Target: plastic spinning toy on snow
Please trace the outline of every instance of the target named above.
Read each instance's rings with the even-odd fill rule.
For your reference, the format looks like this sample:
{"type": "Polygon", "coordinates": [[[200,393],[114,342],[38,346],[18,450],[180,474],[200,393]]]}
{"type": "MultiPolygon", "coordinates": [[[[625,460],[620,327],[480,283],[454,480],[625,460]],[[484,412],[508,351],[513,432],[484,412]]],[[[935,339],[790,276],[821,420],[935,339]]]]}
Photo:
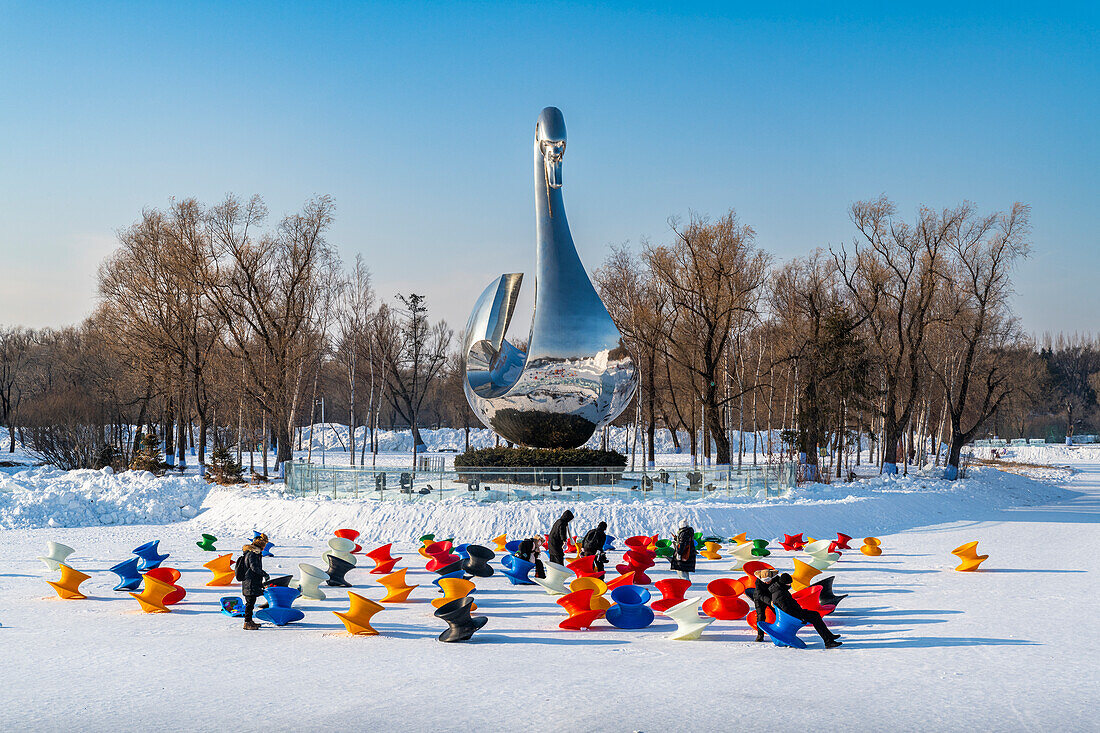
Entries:
{"type": "Polygon", "coordinates": [[[703,551],[700,554],[700,556],[709,560],[719,560],[723,559],[719,552],[721,545],[717,542],[709,541],[705,543],[703,551]]]}
{"type": "Polygon", "coordinates": [[[299,609],[292,607],[293,602],[299,595],[299,591],[295,589],[281,586],[272,586],[265,589],[264,596],[269,604],[268,608],[257,611],[256,617],[281,627],[304,618],[304,613],[299,609]]]}
{"type": "Polygon", "coordinates": [[[673,554],[672,539],[659,539],[656,545],[655,552],[657,558],[670,558],[673,554]]]}
{"type": "Polygon", "coordinates": [[[59,565],[65,563],[67,559],[75,550],[67,545],[51,541],[47,541],[47,555],[37,558],[43,562],[48,570],[55,571],[59,570],[59,565]]]}
{"type": "MultiPolygon", "coordinates": [[[[753,631],[757,631],[757,615],[755,610],[751,610],[746,617],[746,622],[753,631]]],[[[765,618],[768,623],[773,623],[775,620],[775,613],[771,607],[765,607],[765,618]]]]}
{"type": "Polygon", "coordinates": [[[792,596],[799,606],[805,610],[816,612],[823,617],[830,614],[835,610],[835,606],[822,603],[820,598],[823,588],[820,586],[809,586],[794,593],[792,596]]]}
{"type": "Polygon", "coordinates": [[[169,554],[160,555],[158,551],[159,540],[155,540],[144,544],[133,550],[133,554],[138,556],[141,560],[138,569],[143,572],[159,566],[162,562],[170,556],[169,554]]]}
{"type": "Polygon", "coordinates": [[[822,590],[819,596],[821,603],[835,607],[838,606],[841,601],[847,597],[847,594],[841,595],[836,595],[832,587],[834,580],[834,576],[830,576],[814,583],[810,587],[820,587],[822,590]]]}
{"type": "Polygon", "coordinates": [[[61,574],[59,581],[47,581],[61,599],[68,600],[75,600],[86,599],[85,595],[80,592],[79,586],[91,576],[75,569],[63,563],[59,563],[58,568],[61,574]]]}
{"type": "Polygon", "coordinates": [[[381,599],[381,603],[401,603],[406,602],[411,591],[420,586],[416,585],[409,586],[406,582],[406,575],[407,569],[404,568],[379,579],[379,583],[387,589],[387,593],[385,597],[381,599]]]}
{"type": "Polygon", "coordinates": [[[163,566],[149,570],[145,574],[146,578],[152,577],[156,579],[172,586],[172,591],[164,596],[162,602],[165,606],[174,605],[181,601],[186,595],[186,590],[177,583],[181,576],[180,571],[170,567],[163,566]]]}
{"type": "Polygon", "coordinates": [[[450,553],[452,548],[449,542],[433,542],[423,548],[423,553],[427,555],[429,559],[426,565],[426,569],[432,572],[437,572],[442,568],[461,561],[460,555],[450,553]]]}
{"type": "Polygon", "coordinates": [[[797,590],[810,586],[814,578],[820,574],[821,570],[809,564],[798,559],[793,560],[795,571],[791,574],[792,580],[792,587],[797,590]]]}
{"type": "Polygon", "coordinates": [[[488,622],[488,618],[484,616],[473,617],[470,615],[474,605],[472,599],[468,596],[451,601],[437,609],[434,615],[447,623],[449,628],[439,635],[438,640],[442,642],[463,642],[468,640],[488,622]]]}
{"type": "Polygon", "coordinates": [[[668,609],[682,603],[685,599],[684,595],[691,586],[691,581],[679,578],[657,580],[653,586],[662,594],[662,598],[652,602],[650,606],[654,611],[663,613],[668,609]]]}
{"type": "Polygon", "coordinates": [[[369,558],[375,563],[375,567],[368,571],[372,574],[387,574],[393,571],[393,568],[402,557],[391,557],[392,542],[376,548],[365,554],[369,558]]]}
{"type": "Polygon", "coordinates": [[[461,578],[465,577],[462,568],[462,562],[458,560],[442,568],[436,570],[437,576],[432,582],[442,593],[442,588],[439,583],[444,579],[461,578]]]}
{"type": "Polygon", "coordinates": [[[328,540],[328,545],[330,549],[322,553],[322,559],[326,559],[331,556],[337,557],[354,566],[358,563],[356,559],[352,554],[352,551],[356,546],[354,542],[345,538],[337,537],[333,537],[328,540]]]}
{"type": "Polygon", "coordinates": [[[377,635],[378,631],[371,626],[370,621],[375,614],[384,609],[382,605],[348,590],[350,606],[349,610],[345,612],[332,611],[341,621],[350,635],[377,635]]]}
{"type": "Polygon", "coordinates": [[[491,540],[495,543],[497,552],[506,552],[507,534],[501,534],[491,540]]]}
{"type": "Polygon", "coordinates": [[[837,532],[837,538],[831,545],[830,552],[833,552],[837,550],[847,550],[851,549],[848,543],[853,539],[849,536],[843,533],[837,532]]]}
{"type": "Polygon", "coordinates": [[[743,592],[743,586],[740,581],[726,578],[722,578],[713,581],[707,585],[707,591],[713,596],[702,603],[703,611],[706,615],[719,620],[738,620],[744,618],[749,610],[749,606],[740,596],[743,592]]]}
{"type": "Polygon", "coordinates": [[[672,640],[695,640],[700,638],[703,630],[713,622],[713,618],[699,617],[699,606],[702,599],[698,597],[686,599],[680,603],[666,610],[665,615],[674,620],[677,625],[676,631],[668,638],[672,640]]]}
{"type": "Polygon", "coordinates": [[[135,591],[140,588],[142,581],[142,575],[137,569],[141,559],[137,557],[132,557],[111,567],[109,571],[116,574],[119,578],[119,583],[112,589],[116,591],[135,591]]]}
{"type": "Polygon", "coordinates": [[[772,553],[767,549],[769,544],[768,540],[764,539],[755,539],[751,541],[753,545],[752,555],[756,557],[767,557],[772,553]]]}
{"type": "Polygon", "coordinates": [[[201,549],[205,551],[218,551],[214,544],[217,540],[216,536],[203,532],[201,540],[196,542],[196,545],[201,549]]]}
{"type": "Polygon", "coordinates": [[[607,592],[608,587],[602,579],[591,577],[575,578],[571,583],[569,588],[571,592],[576,592],[588,589],[593,591],[590,600],[590,608],[593,610],[598,610],[605,613],[611,605],[610,601],[602,596],[607,592]]]}
{"type": "Polygon", "coordinates": [[[564,566],[549,561],[544,563],[545,578],[530,578],[537,584],[543,587],[548,595],[565,595],[570,592],[565,583],[566,580],[575,576],[564,566]]]}
{"type": "Polygon", "coordinates": [[[623,556],[624,563],[616,565],[616,570],[621,574],[634,572],[634,585],[649,585],[653,581],[645,574],[646,570],[654,566],[655,551],[646,549],[630,549],[623,556]]]}
{"type": "Polygon", "coordinates": [[[220,599],[221,613],[231,617],[240,617],[244,616],[245,610],[245,604],[244,599],[238,596],[227,596],[220,599]]]}
{"type": "Polygon", "coordinates": [[[574,573],[578,577],[604,577],[604,572],[596,569],[595,564],[596,557],[593,555],[589,555],[569,563],[565,566],[574,573]]]}
{"type": "Polygon", "coordinates": [[[465,573],[474,577],[490,577],[494,574],[494,570],[489,562],[496,557],[494,552],[488,548],[480,545],[472,544],[467,544],[465,550],[467,557],[462,560],[462,568],[465,573]]]}
{"type": "Polygon", "coordinates": [[[741,570],[745,563],[755,560],[756,556],[753,554],[754,546],[752,542],[744,542],[736,546],[731,555],[735,562],[729,569],[734,571],[741,570]]]}
{"type": "Polygon", "coordinates": [[[508,578],[512,585],[534,584],[532,580],[528,577],[528,573],[535,568],[535,564],[512,555],[506,555],[502,557],[501,564],[503,569],[502,573],[508,578]]]}
{"type": "Polygon", "coordinates": [[[351,552],[356,553],[360,553],[362,549],[360,545],[355,543],[360,534],[358,531],[350,529],[339,529],[334,532],[334,536],[338,538],[346,539],[353,542],[353,548],[351,552]]]}
{"type": "Polygon", "coordinates": [[[587,588],[566,594],[555,602],[566,611],[568,617],[559,623],[559,628],[566,630],[579,630],[589,628],[598,619],[604,615],[604,610],[592,608],[592,597],[594,592],[592,588],[587,588]]]}
{"type": "Polygon", "coordinates": [[[798,630],[805,624],[801,621],[777,609],[775,622],[771,623],[767,621],[759,622],[758,627],[766,633],[775,645],[805,649],[807,644],[797,637],[798,630]]]}
{"type": "Polygon", "coordinates": [[[784,539],[780,544],[787,551],[797,551],[802,549],[805,543],[802,533],[799,533],[795,535],[785,534],[784,539]]]}
{"type": "Polygon", "coordinates": [[[873,557],[882,555],[882,550],[880,546],[881,542],[878,538],[872,537],[865,537],[860,550],[864,555],[873,557]]]}
{"type": "MultiPolygon", "coordinates": [[[[431,604],[433,607],[438,608],[451,601],[466,597],[476,590],[474,583],[462,578],[443,578],[436,582],[444,594],[442,598],[432,599],[431,604]]],[[[476,610],[476,604],[471,607],[471,611],[476,610]]]]}
{"type": "Polygon", "coordinates": [[[235,577],[234,572],[231,567],[232,563],[232,553],[228,553],[220,555],[204,564],[202,567],[211,571],[214,575],[213,579],[206,583],[207,586],[227,586],[235,582],[235,577]]]}
{"type": "Polygon", "coordinates": [[[165,602],[165,598],[176,592],[176,587],[171,583],[165,582],[147,573],[144,578],[144,588],[141,593],[129,593],[138,601],[142,611],[146,613],[166,613],[170,612],[165,602]]]}
{"type": "Polygon", "coordinates": [[[648,627],[653,621],[655,612],[646,605],[650,600],[651,595],[647,589],[641,586],[635,585],[619,587],[613,590],[611,596],[615,604],[604,613],[607,621],[617,628],[634,630],[648,627]]]}
{"type": "Polygon", "coordinates": [[[963,544],[952,550],[952,554],[959,558],[961,562],[954,570],[964,572],[971,572],[977,570],[981,563],[988,559],[988,555],[978,555],[976,549],[979,541],[974,541],[963,544]]]}
{"type": "Polygon", "coordinates": [[[354,564],[348,562],[335,553],[329,553],[326,558],[328,567],[327,570],[328,577],[325,583],[331,587],[353,587],[351,583],[347,581],[345,577],[348,571],[355,568],[354,564]]]}
{"type": "Polygon", "coordinates": [[[327,581],[329,577],[327,572],[310,564],[304,563],[298,565],[300,573],[298,580],[298,588],[302,597],[311,600],[325,600],[326,596],[320,588],[320,584],[327,581]]]}

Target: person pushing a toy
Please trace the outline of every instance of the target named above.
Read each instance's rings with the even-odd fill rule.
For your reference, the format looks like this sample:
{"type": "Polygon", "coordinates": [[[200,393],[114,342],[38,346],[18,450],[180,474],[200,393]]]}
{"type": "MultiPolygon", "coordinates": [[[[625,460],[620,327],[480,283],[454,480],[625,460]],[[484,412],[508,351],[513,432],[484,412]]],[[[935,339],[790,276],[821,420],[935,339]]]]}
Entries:
{"type": "Polygon", "coordinates": [[[237,561],[235,575],[236,579],[242,583],[242,594],[245,600],[245,612],[243,629],[248,630],[256,630],[262,627],[253,621],[253,611],[258,597],[263,594],[265,583],[269,578],[269,574],[262,568],[262,551],[267,545],[269,540],[266,534],[261,533],[254,538],[252,542],[243,546],[241,556],[237,561]]]}
{"type": "Polygon", "coordinates": [[[821,637],[827,649],[840,646],[842,642],[838,641],[839,636],[828,629],[819,613],[804,609],[795,601],[790,592],[792,578],[788,573],[779,574],[776,570],[766,568],[756,572],[755,591],[753,597],[758,625],[756,642],[764,642],[764,632],[759,626],[759,622],[765,619],[765,610],[769,607],[779,610],[805,623],[810,623],[821,637]]]}
{"type": "Polygon", "coordinates": [[[598,571],[603,573],[607,560],[603,550],[606,541],[606,536],[607,522],[600,521],[597,526],[586,533],[582,541],[580,555],[581,557],[594,556],[594,567],[598,571]]]}

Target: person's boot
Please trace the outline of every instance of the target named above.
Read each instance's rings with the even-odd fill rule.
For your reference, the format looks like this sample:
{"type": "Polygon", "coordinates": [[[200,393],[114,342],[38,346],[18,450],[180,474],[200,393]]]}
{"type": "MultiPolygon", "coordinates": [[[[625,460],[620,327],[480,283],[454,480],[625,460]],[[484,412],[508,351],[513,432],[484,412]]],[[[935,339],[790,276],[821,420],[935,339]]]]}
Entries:
{"type": "Polygon", "coordinates": [[[762,633],[758,633],[757,636],[754,641],[758,643],[764,641],[764,636],[762,633]]]}
{"type": "Polygon", "coordinates": [[[246,621],[243,627],[246,630],[260,630],[261,626],[252,621],[246,621]]]}
{"type": "Polygon", "coordinates": [[[830,649],[838,647],[843,643],[834,637],[824,642],[825,648],[830,649]]]}

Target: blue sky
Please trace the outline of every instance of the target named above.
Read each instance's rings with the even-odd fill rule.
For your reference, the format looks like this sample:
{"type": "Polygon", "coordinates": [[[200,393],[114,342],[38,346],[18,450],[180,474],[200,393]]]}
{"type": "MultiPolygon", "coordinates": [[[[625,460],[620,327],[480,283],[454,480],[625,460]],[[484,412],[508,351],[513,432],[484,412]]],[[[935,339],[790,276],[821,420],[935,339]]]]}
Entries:
{"type": "Polygon", "coordinates": [[[347,262],[362,252],[384,297],[410,290],[427,294],[433,313],[461,328],[479,291],[500,272],[532,271],[534,233],[530,147],[534,121],[543,105],[562,108],[570,133],[563,180],[572,230],[582,258],[593,269],[611,243],[667,240],[667,216],[735,209],[779,260],[851,240],[848,204],[886,192],[908,217],[921,204],[944,208],[967,198],[986,211],[1025,201],[1033,206],[1034,254],[1017,275],[1017,309],[1028,330],[1100,331],[1100,230],[1094,223],[1099,187],[1100,66],[1096,7],[996,3],[984,6],[853,4],[841,12],[821,4],[772,4],[451,3],[0,3],[0,322],[41,326],[77,322],[94,308],[96,265],[114,248],[114,232],[175,195],[215,201],[230,191],[264,196],[274,216],[294,210],[313,194],[331,193],[338,208],[332,239],[347,262]]]}

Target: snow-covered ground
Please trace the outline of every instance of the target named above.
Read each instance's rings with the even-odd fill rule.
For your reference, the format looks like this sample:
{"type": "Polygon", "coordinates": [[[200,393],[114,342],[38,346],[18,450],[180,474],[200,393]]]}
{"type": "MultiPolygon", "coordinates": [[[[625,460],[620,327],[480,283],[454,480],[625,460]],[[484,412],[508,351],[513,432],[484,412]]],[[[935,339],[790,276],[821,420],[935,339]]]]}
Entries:
{"type": "MultiPolygon", "coordinates": [[[[672,623],[660,617],[648,630],[619,631],[602,622],[591,632],[567,632],[556,628],[564,613],[536,586],[509,586],[501,575],[477,581],[476,601],[489,624],[468,644],[442,645],[434,639],[444,625],[431,615],[431,577],[409,538],[430,530],[478,543],[507,528],[514,535],[545,526],[562,505],[555,502],[503,504],[489,517],[466,505],[417,513],[436,504],[382,504],[365,516],[352,503],[281,498],[275,490],[216,489],[209,492],[193,478],[154,481],[138,476],[9,475],[8,481],[38,483],[0,493],[0,503],[17,494],[57,490],[55,497],[23,507],[24,528],[0,530],[0,730],[114,730],[147,722],[198,729],[291,729],[363,726],[385,730],[726,730],[748,726],[794,731],[835,729],[958,730],[1097,729],[1098,636],[1094,626],[1100,510],[1100,463],[1075,463],[1076,473],[1052,469],[1039,480],[982,469],[954,485],[924,475],[801,489],[786,499],[736,505],[681,502],[652,507],[593,503],[575,505],[578,531],[605,515],[617,537],[637,530],[667,533],[676,519],[687,515],[701,531],[775,538],[783,533],[878,535],[885,551],[879,558],[848,551],[832,570],[837,592],[851,594],[827,620],[845,645],[825,652],[810,628],[800,633],[811,645],[805,652],[755,643],[744,621],[716,621],[698,642],[668,641],[672,623]],[[296,572],[298,562],[318,563],[326,535],[340,526],[352,526],[379,540],[395,539],[412,583],[420,584],[409,604],[391,605],[373,619],[380,637],[349,637],[331,611],[348,607],[346,594],[333,588],[326,601],[297,601],[307,616],[301,623],[249,633],[218,612],[218,598],[236,591],[204,586],[209,574],[200,565],[212,557],[194,545],[204,530],[219,535],[219,550],[238,551],[254,526],[270,533],[277,547],[268,572],[296,572]],[[159,539],[189,594],[171,615],[143,615],[128,594],[112,592],[115,576],[106,570],[149,539],[159,539]],[[59,601],[43,580],[55,577],[36,560],[50,539],[74,546],[71,565],[92,575],[86,601],[59,601]],[[112,526],[48,527],[47,513],[93,522],[85,507],[62,511],[89,481],[112,499],[120,523],[112,526]],[[955,573],[951,549],[973,539],[990,558],[978,573],[955,573]],[[192,519],[176,513],[185,505],[198,511],[192,519]]],[[[706,596],[705,583],[719,577],[738,577],[726,561],[702,561],[691,594],[706,596]]],[[[356,592],[378,600],[382,589],[364,569],[348,573],[356,592]]],[[[773,547],[772,564],[790,570],[794,554],[773,547]]],[[[664,562],[652,574],[655,580],[671,576],[664,562]]],[[[8,527],[11,504],[0,504],[8,527]]]]}

